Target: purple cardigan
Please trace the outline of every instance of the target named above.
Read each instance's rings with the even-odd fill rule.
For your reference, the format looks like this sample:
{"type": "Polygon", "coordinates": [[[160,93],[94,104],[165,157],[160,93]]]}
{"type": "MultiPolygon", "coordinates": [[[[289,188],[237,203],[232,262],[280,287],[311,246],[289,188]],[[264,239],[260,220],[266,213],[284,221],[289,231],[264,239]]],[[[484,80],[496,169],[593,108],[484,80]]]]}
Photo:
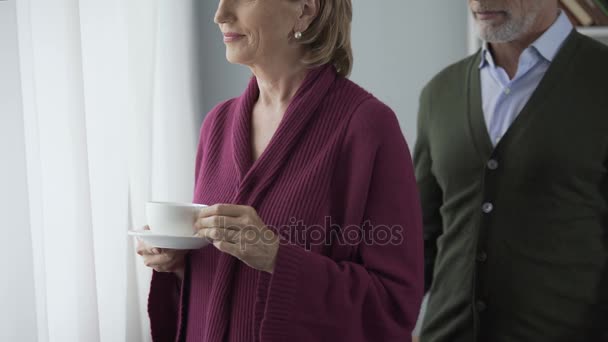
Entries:
{"type": "Polygon", "coordinates": [[[337,75],[333,67],[325,66],[311,71],[298,91],[270,143],[258,160],[252,163],[250,136],[250,116],[259,91],[254,77],[242,96],[220,104],[210,112],[203,123],[196,162],[195,203],[232,203],[253,206],[266,224],[282,237],[273,275],[257,271],[210,246],[189,254],[185,281],[179,287],[173,274],[154,273],[148,305],[154,341],[351,341],[410,341],[423,293],[423,261],[421,210],[409,151],[395,115],[387,106],[350,81],[337,75]]]}

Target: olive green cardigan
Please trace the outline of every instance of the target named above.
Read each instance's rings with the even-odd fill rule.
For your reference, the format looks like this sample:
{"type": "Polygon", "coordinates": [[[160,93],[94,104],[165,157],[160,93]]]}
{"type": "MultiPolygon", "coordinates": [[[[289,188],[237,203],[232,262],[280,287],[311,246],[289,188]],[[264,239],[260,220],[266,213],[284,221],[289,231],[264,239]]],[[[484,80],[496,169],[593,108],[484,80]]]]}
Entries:
{"type": "Polygon", "coordinates": [[[422,332],[422,342],[490,342],[523,341],[544,342],[608,340],[608,115],[608,47],[572,31],[532,97],[495,149],[489,138],[482,111],[479,72],[480,57],[479,53],[445,69],[428,84],[421,97],[418,139],[415,150],[416,173],[424,210],[426,260],[430,297],[422,332]]]}

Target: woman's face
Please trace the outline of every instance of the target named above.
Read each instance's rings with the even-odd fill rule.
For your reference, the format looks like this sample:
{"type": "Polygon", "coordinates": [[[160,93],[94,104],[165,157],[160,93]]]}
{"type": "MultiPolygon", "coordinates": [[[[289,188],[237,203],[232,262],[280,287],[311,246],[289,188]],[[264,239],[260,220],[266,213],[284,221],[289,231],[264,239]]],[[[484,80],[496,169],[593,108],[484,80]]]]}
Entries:
{"type": "Polygon", "coordinates": [[[294,53],[294,45],[291,41],[295,30],[299,30],[298,26],[302,11],[302,5],[300,1],[286,0],[220,0],[214,20],[218,25],[223,34],[224,41],[226,45],[226,57],[229,62],[247,65],[252,65],[275,60],[294,53]]]}

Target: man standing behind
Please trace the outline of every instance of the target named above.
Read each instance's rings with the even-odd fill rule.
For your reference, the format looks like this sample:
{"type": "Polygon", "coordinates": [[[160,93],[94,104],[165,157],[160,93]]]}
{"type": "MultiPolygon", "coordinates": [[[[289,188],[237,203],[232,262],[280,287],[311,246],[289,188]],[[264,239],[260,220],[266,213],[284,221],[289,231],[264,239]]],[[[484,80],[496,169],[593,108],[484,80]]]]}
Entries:
{"type": "Polygon", "coordinates": [[[421,95],[418,140],[415,151],[416,174],[421,193],[425,225],[425,253],[430,297],[421,337],[421,342],[608,341],[608,48],[574,31],[565,14],[558,10],[558,0],[468,0],[481,38],[485,43],[480,52],[445,69],[428,84],[421,95]]]}

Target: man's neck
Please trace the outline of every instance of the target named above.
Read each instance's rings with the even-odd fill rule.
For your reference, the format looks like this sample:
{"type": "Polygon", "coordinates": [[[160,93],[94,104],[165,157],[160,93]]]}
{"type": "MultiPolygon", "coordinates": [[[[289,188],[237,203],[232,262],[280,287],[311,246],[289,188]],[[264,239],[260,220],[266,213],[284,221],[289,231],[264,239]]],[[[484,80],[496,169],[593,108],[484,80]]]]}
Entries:
{"type": "Polygon", "coordinates": [[[495,64],[503,68],[511,79],[513,79],[517,73],[519,61],[520,57],[524,50],[530,46],[550,28],[555,23],[557,16],[546,15],[538,18],[537,23],[532,29],[520,37],[512,41],[503,43],[489,43],[489,48],[492,54],[495,64]]]}

